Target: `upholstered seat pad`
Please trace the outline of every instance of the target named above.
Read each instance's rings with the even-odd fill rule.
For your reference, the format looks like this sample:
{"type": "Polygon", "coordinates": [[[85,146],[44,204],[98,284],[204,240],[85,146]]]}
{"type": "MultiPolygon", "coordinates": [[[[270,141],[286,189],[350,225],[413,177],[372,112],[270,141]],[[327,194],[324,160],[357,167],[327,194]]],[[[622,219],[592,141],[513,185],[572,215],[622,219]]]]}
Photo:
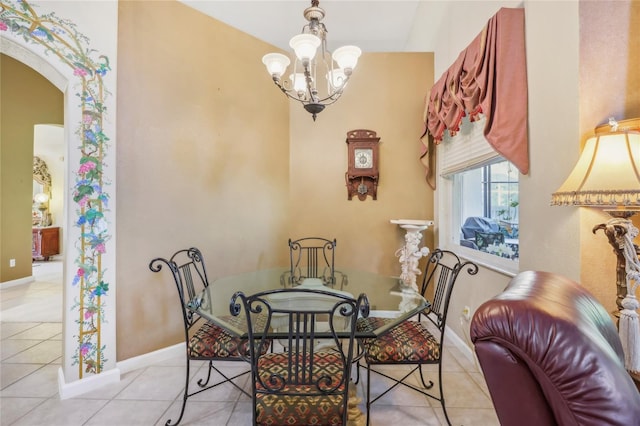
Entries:
{"type": "Polygon", "coordinates": [[[247,343],[246,339],[243,341],[239,338],[231,334],[222,328],[209,322],[205,322],[189,340],[189,358],[239,358],[238,350],[241,344],[246,352],[247,347],[247,343]]]}
{"type": "Polygon", "coordinates": [[[256,382],[256,402],[257,424],[262,425],[342,425],[346,395],[346,384],[342,382],[344,364],[339,353],[331,351],[313,353],[313,368],[306,368],[295,373],[299,380],[309,382],[308,377],[304,377],[303,370],[305,375],[311,373],[312,383],[323,377],[329,379],[328,383],[320,380],[320,389],[325,390],[336,388],[331,394],[322,395],[315,384],[285,384],[284,389],[277,393],[287,393],[290,395],[276,395],[262,392],[266,391],[262,383],[269,387],[269,378],[273,376],[288,378],[289,374],[288,368],[289,363],[289,353],[267,353],[258,360],[258,373],[262,380],[256,382]]]}
{"type": "MultiPolygon", "coordinates": [[[[423,324],[417,321],[404,321],[378,337],[362,339],[361,343],[365,349],[365,359],[368,364],[401,363],[427,363],[437,361],[440,357],[440,347],[437,340],[426,328],[423,324]]],[[[370,332],[392,321],[392,318],[368,317],[357,320],[357,327],[359,331],[366,331],[370,332]]]]}
{"type": "MultiPolygon", "coordinates": [[[[193,359],[204,358],[202,359],[231,358],[244,359],[245,357],[241,358],[241,354],[248,356],[248,340],[240,338],[230,333],[223,328],[209,322],[205,322],[195,333],[189,340],[189,357],[193,359]]],[[[236,326],[239,328],[246,327],[246,321],[244,317],[240,316],[227,316],[221,317],[225,322],[236,326]]],[[[256,328],[264,327],[265,322],[263,316],[256,319],[256,328]]],[[[265,340],[262,349],[262,353],[266,352],[271,343],[271,340],[265,340]]]]}

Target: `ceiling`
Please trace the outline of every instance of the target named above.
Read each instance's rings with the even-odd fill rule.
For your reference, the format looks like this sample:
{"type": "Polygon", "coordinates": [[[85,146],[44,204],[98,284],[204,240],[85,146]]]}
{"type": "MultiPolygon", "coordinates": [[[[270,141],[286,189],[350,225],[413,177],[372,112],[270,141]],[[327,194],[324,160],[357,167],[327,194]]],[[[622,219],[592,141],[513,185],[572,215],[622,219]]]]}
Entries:
{"type": "MultiPolygon", "coordinates": [[[[416,51],[408,42],[415,25],[420,24],[420,31],[424,34],[424,28],[436,28],[424,22],[416,22],[416,17],[426,15],[418,13],[421,6],[435,7],[438,2],[423,0],[321,0],[319,6],[325,10],[324,23],[328,29],[327,44],[331,51],[343,45],[356,45],[366,52],[393,52],[416,51]]],[[[244,32],[245,32],[284,50],[290,50],[288,43],[291,37],[300,33],[306,21],[303,15],[303,10],[311,5],[310,0],[180,0],[181,2],[244,32]]],[[[432,51],[427,40],[419,46],[421,51],[432,51]]]]}

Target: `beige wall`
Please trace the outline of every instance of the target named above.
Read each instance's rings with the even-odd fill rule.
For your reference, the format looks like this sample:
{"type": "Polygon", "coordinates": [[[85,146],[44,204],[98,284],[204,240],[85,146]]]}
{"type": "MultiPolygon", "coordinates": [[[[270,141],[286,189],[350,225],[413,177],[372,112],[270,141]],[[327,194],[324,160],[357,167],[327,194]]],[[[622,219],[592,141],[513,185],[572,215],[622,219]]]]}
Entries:
{"type": "Polygon", "coordinates": [[[177,3],[120,2],[119,18],[118,144],[117,277],[118,360],[124,360],[183,340],[175,288],[167,274],[153,274],[147,269],[151,258],[170,255],[177,249],[197,245],[204,253],[210,277],[216,277],[288,263],[287,238],[316,235],[338,238],[337,265],[393,273],[397,262],[394,253],[402,242],[403,233],[388,221],[394,218],[432,218],[432,195],[424,182],[418,155],[423,95],[433,82],[432,54],[386,54],[364,55],[343,98],[320,114],[315,124],[298,103],[290,103],[273,85],[259,59],[273,47],[177,3]],[[359,128],[375,129],[381,138],[381,180],[377,201],[347,201],[344,174],[346,170],[346,131],[359,128]]]}
{"type": "Polygon", "coordinates": [[[31,276],[31,227],[33,143],[34,124],[63,124],[63,93],[34,70],[10,57],[3,54],[0,57],[0,123],[0,178],[1,194],[0,217],[0,282],[9,281],[31,276]],[[9,259],[16,259],[16,267],[9,269],[9,259]]]}
{"type": "MultiPolygon", "coordinates": [[[[608,122],[608,118],[612,116],[619,120],[640,117],[640,33],[640,3],[636,1],[618,1],[612,2],[580,1],[580,116],[579,121],[580,137],[575,144],[577,151],[592,133],[595,127],[608,122]]],[[[616,310],[616,290],[615,281],[616,257],[603,232],[592,233],[592,227],[608,220],[608,215],[600,210],[583,208],[580,213],[581,247],[581,283],[598,298],[610,312],[616,310]]],[[[640,226],[640,215],[635,215],[634,220],[635,226],[640,226]]]]}
{"type": "Polygon", "coordinates": [[[121,2],[119,12],[118,144],[117,279],[120,284],[117,298],[118,360],[124,359],[179,342],[183,337],[177,294],[168,272],[153,274],[147,268],[151,258],[168,257],[178,249],[195,246],[201,249],[205,257],[210,278],[284,263],[288,220],[289,170],[288,102],[274,88],[259,59],[267,45],[176,2],[121,2]]]}
{"type": "MultiPolygon", "coordinates": [[[[433,193],[424,180],[424,169],[419,160],[420,135],[423,128],[422,120],[424,95],[433,83],[433,55],[429,53],[364,53],[342,98],[322,112],[314,123],[308,113],[297,103],[291,104],[291,214],[290,235],[294,238],[313,235],[337,239],[336,258],[337,267],[348,267],[395,275],[399,274],[399,265],[394,253],[404,242],[404,231],[396,225],[389,223],[390,219],[433,219],[433,193]],[[346,132],[357,129],[374,130],[380,138],[380,173],[377,200],[371,198],[361,201],[356,197],[349,201],[345,184],[345,173],[347,169],[346,132]]],[[[433,231],[428,229],[424,234],[424,243],[433,248],[433,231]]]]}

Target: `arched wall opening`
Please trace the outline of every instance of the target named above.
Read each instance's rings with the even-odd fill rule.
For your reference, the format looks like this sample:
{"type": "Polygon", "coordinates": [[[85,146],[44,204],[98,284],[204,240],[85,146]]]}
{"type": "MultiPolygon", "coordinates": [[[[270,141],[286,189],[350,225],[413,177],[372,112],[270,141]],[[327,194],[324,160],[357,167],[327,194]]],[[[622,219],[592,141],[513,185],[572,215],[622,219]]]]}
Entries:
{"type": "Polygon", "coordinates": [[[60,398],[64,399],[84,392],[89,378],[93,385],[120,380],[116,367],[115,228],[115,95],[115,71],[110,68],[108,52],[114,56],[117,45],[117,2],[106,2],[91,8],[63,2],[47,2],[40,5],[24,1],[17,5],[11,0],[0,0],[3,9],[0,51],[37,71],[64,93],[64,142],[65,174],[63,218],[65,255],[63,273],[63,335],[62,366],[59,372],[60,398]],[[89,32],[110,49],[99,52],[80,28],[89,32]]]}

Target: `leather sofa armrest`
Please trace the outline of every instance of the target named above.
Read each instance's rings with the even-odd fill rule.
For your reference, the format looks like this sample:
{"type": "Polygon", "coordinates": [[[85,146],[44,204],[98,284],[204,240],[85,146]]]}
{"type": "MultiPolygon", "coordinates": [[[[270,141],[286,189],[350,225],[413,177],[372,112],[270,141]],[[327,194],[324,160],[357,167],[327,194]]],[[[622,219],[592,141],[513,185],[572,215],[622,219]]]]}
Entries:
{"type": "Polygon", "coordinates": [[[554,416],[536,379],[531,373],[528,366],[501,345],[489,340],[480,340],[475,343],[475,350],[481,365],[499,421],[501,425],[536,426],[551,425],[555,424],[554,416]]]}

